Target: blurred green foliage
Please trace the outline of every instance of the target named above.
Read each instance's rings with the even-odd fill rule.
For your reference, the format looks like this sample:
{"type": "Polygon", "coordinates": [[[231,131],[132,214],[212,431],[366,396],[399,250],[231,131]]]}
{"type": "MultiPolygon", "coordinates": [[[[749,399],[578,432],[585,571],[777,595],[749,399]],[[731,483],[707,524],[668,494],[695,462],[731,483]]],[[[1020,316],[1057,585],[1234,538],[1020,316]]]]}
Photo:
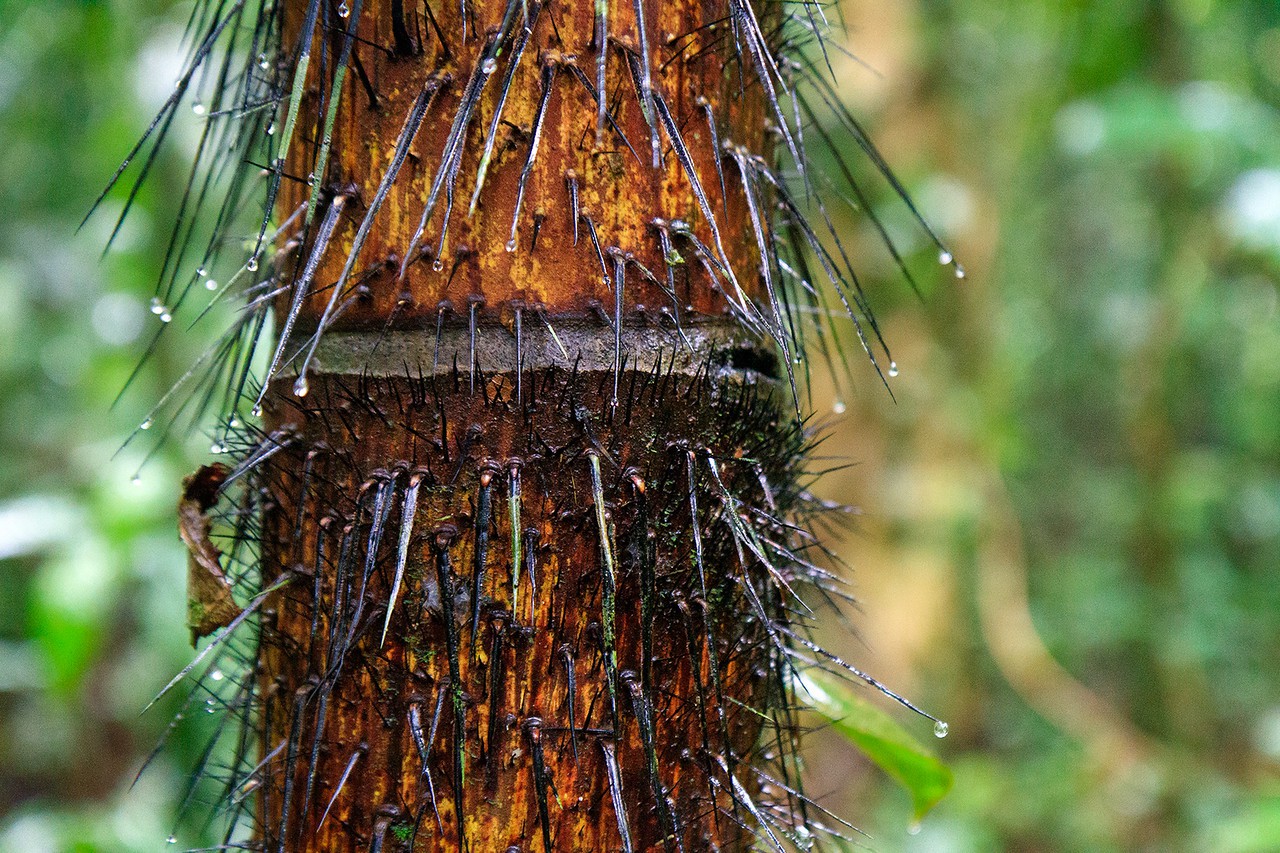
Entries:
{"type": "MultiPolygon", "coordinates": [[[[879,398],[858,401],[852,430],[880,432],[887,463],[854,475],[884,482],[865,491],[893,544],[877,601],[909,593],[895,584],[913,560],[932,565],[926,584],[947,589],[937,624],[917,655],[913,696],[952,723],[942,754],[956,772],[955,788],[911,838],[904,833],[910,805],[898,794],[884,797],[875,848],[925,851],[1042,850],[1280,851],[1280,340],[1280,4],[1213,0],[1012,3],[993,0],[928,0],[915,5],[908,45],[911,88],[894,94],[878,124],[906,152],[926,214],[943,225],[970,273],[964,284],[936,288],[922,305],[885,306],[904,373],[896,405],[879,398]],[[1049,660],[996,642],[1020,640],[1016,599],[995,594],[1006,581],[1026,588],[1031,624],[1047,652],[1118,721],[1114,732],[1080,725],[1087,710],[1050,690],[1049,660]]],[[[870,547],[866,537],[848,542],[841,552],[856,568],[870,547]]],[[[877,650],[893,645],[892,626],[868,636],[877,650]]]]}
{"type": "MultiPolygon", "coordinates": [[[[200,744],[180,742],[131,790],[133,776],[177,707],[170,701],[140,719],[139,710],[190,657],[183,624],[185,557],[175,533],[174,513],[181,477],[210,449],[208,437],[175,442],[147,461],[148,434],[119,449],[159,396],[198,356],[196,335],[172,334],[122,398],[112,405],[161,322],[147,308],[186,165],[185,140],[158,162],[111,254],[100,257],[123,201],[116,200],[77,233],[89,205],[170,90],[181,52],[181,13],[168,2],[0,2],[0,210],[5,211],[0,237],[0,569],[0,848],[6,852],[155,850],[167,835],[183,767],[200,744]]],[[[175,128],[189,140],[196,125],[175,128]]]]}
{"type": "MultiPolygon", "coordinates": [[[[866,504],[891,548],[877,563],[869,536],[840,546],[864,587],[883,587],[864,619],[874,650],[912,649],[897,683],[952,724],[940,751],[956,775],[953,790],[910,836],[911,800],[876,775],[841,775],[829,802],[871,833],[877,851],[1208,850],[1242,853],[1280,849],[1280,320],[1280,6],[1269,0],[1039,0],[849,0],[861,10],[892,6],[900,65],[872,124],[928,215],[955,245],[970,274],[963,284],[933,276],[932,256],[886,193],[882,211],[928,291],[922,305],[868,254],[869,282],[903,367],[896,400],[862,387],[829,446],[869,448],[860,467],[827,479],[826,493],[866,504]],[[1051,657],[1120,721],[1118,742],[1072,722],[1077,709],[1030,688],[1044,660],[1020,674],[993,640],[1017,620],[990,595],[994,581],[1024,578],[1031,622],[1051,657]],[[875,619],[897,588],[901,597],[942,589],[923,640],[915,626],[875,619]]],[[[166,836],[182,769],[201,744],[177,741],[130,791],[133,775],[176,707],[168,701],[140,718],[137,712],[190,656],[182,623],[184,558],[172,522],[180,477],[208,453],[208,436],[188,435],[142,464],[151,445],[138,439],[116,452],[160,395],[196,357],[201,335],[176,331],[113,407],[159,321],[147,309],[195,122],[177,127],[179,145],[159,162],[113,252],[99,259],[120,201],[76,231],[93,198],[169,90],[179,56],[182,8],[166,2],[0,2],[0,372],[0,852],[156,850],[166,836]]],[[[856,90],[867,74],[850,69],[841,89],[856,90]]]]}

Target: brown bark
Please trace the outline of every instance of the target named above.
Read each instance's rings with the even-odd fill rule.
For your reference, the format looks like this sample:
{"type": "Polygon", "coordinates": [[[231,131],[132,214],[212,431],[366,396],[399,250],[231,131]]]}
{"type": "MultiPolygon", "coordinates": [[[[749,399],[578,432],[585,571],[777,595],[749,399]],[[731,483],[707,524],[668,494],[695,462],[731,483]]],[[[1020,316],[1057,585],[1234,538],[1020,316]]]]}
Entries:
{"type": "MultiPolygon", "coordinates": [[[[483,146],[506,62],[499,63],[468,130],[448,233],[438,270],[435,257],[446,203],[441,196],[423,247],[400,280],[400,263],[416,229],[468,81],[503,14],[504,3],[464,3],[472,19],[463,42],[459,3],[442,3],[432,12],[449,45],[447,55],[429,23],[413,15],[407,24],[422,35],[413,56],[387,52],[395,42],[391,4],[368,2],[359,23],[357,52],[377,102],[351,72],[335,125],[330,185],[369,204],[390,161],[405,118],[424,85],[440,85],[405,164],[365,245],[357,275],[368,292],[344,313],[340,326],[381,325],[394,313],[397,324],[434,323],[442,301],[459,313],[478,300],[491,318],[508,316],[513,302],[545,307],[553,314],[591,314],[595,305],[613,305],[612,289],[605,283],[584,222],[574,224],[566,181],[576,176],[582,212],[591,216],[603,248],[618,247],[659,275],[664,265],[652,220],[687,221],[711,248],[715,246],[689,182],[664,137],[663,169],[651,168],[650,130],[638,105],[625,55],[639,49],[634,3],[609,3],[609,56],[607,75],[613,122],[596,145],[596,103],[569,66],[576,65],[594,86],[597,51],[593,43],[593,3],[545,4],[512,81],[486,182],[474,215],[467,215],[483,146]],[[557,67],[537,155],[527,180],[516,251],[507,251],[518,185],[541,93],[540,70],[546,63],[557,67]],[[536,250],[530,250],[535,221],[540,219],[536,250]]],[[[666,0],[645,5],[654,84],[663,93],[704,183],[715,180],[717,168],[703,103],[711,107],[722,126],[722,140],[762,151],[764,116],[758,85],[741,92],[736,68],[728,67],[726,8],[714,0],[666,0]]],[[[733,194],[717,214],[727,256],[735,268],[748,269],[749,223],[742,198],[733,194]]],[[[316,281],[337,281],[357,225],[349,218],[336,246],[321,261],[316,281]]],[[[680,309],[718,315],[725,305],[711,286],[685,286],[680,309]]],[[[670,300],[657,286],[635,275],[627,311],[664,308],[670,300]]],[[[303,138],[291,150],[287,173],[309,177],[315,164],[315,144],[303,138]]],[[[307,200],[311,188],[297,180],[283,184],[278,211],[285,216],[307,200]]],[[[296,44],[307,0],[286,3],[284,44],[296,44]]],[[[311,85],[302,110],[319,124],[319,100],[328,88],[311,85]]],[[[330,295],[319,291],[303,310],[313,324],[330,295]]],[[[341,32],[331,34],[331,50],[337,51],[341,32]]]]}
{"type": "MultiPolygon", "coordinates": [[[[449,52],[415,12],[403,19],[414,50],[398,51],[394,4],[369,2],[359,20],[357,57],[341,100],[321,205],[339,196],[349,200],[296,327],[315,330],[414,100],[427,83],[441,86],[366,243],[328,338],[339,341],[316,361],[303,397],[278,376],[263,401],[270,442],[284,446],[264,467],[263,575],[289,580],[264,606],[261,660],[264,751],[277,749],[260,796],[261,839],[270,851],[410,850],[505,850],[616,850],[630,848],[736,849],[747,843],[721,769],[753,753],[769,655],[761,621],[737,588],[757,581],[724,540],[725,490],[767,501],[763,477],[732,464],[762,445],[776,448],[775,483],[787,481],[795,428],[741,362],[766,370],[769,359],[740,344],[724,322],[723,280],[687,255],[677,274],[680,321],[703,328],[685,350],[677,334],[645,331],[648,319],[673,307],[661,286],[667,263],[652,220],[684,220],[708,247],[715,239],[665,134],[662,170],[650,167],[650,130],[638,108],[624,54],[638,46],[634,5],[610,5],[608,84],[628,92],[615,119],[641,163],[609,128],[597,146],[595,106],[570,64],[594,78],[593,11],[589,3],[546,5],[516,73],[478,210],[467,215],[485,132],[496,105],[496,85],[488,86],[467,137],[441,264],[434,256],[446,210],[443,196],[426,232],[425,252],[401,270],[462,94],[504,7],[470,4],[466,42],[457,3],[432,7],[449,52]],[[554,80],[538,155],[529,173],[515,252],[506,248],[542,79],[554,80]],[[626,334],[628,363],[610,365],[613,291],[586,231],[590,216],[612,278],[616,258],[627,275],[618,341],[626,334]],[[573,177],[582,201],[577,246],[567,181],[573,177]],[[530,313],[560,324],[560,344],[530,313]],[[707,528],[700,565],[692,526],[707,528]],[[392,599],[402,548],[406,566],[392,599]],[[713,489],[707,465],[726,481],[713,489]],[[569,359],[553,357],[567,338],[569,359]]],[[[700,98],[713,102],[722,127],[746,128],[733,143],[764,145],[758,91],[743,91],[716,49],[724,9],[714,2],[672,0],[645,6],[654,75],[705,182],[718,173],[700,98]]],[[[331,81],[314,74],[285,171],[304,176],[314,168],[321,99],[331,81]]],[[[716,212],[729,263],[752,270],[745,205],[740,198],[716,212]]],[[[310,187],[286,181],[277,209],[282,219],[306,201],[310,187]]],[[[284,14],[284,44],[295,44],[306,2],[292,0],[284,14]]],[[[311,253],[314,234],[300,245],[296,266],[311,253]]]]}
{"type": "MultiPolygon", "coordinates": [[[[268,565],[322,567],[316,643],[308,641],[317,604],[302,577],[276,600],[264,660],[278,714],[267,743],[289,743],[294,693],[325,668],[337,585],[358,589],[379,492],[400,495],[418,481],[416,529],[385,645],[379,642],[394,572],[399,524],[389,522],[365,596],[365,614],[340,623],[335,632],[357,634],[329,698],[315,803],[306,821],[293,822],[287,850],[363,850],[382,806],[421,821],[417,850],[458,849],[453,746],[462,732],[464,828],[472,850],[542,849],[533,737],[540,738],[546,772],[557,793],[544,798],[554,850],[623,849],[602,749],[616,752],[634,850],[649,849],[677,829],[686,849],[708,849],[737,838],[737,828],[714,811],[733,807],[707,783],[707,763],[722,754],[720,722],[711,706],[711,648],[704,642],[701,607],[713,623],[724,694],[755,708],[764,697],[762,628],[737,610],[702,599],[692,558],[659,544],[655,562],[660,572],[648,653],[644,642],[642,543],[651,531],[638,516],[637,490],[662,488],[648,500],[674,503],[670,529],[688,529],[684,451],[666,447],[666,435],[701,444],[723,435],[741,444],[776,426],[767,400],[736,426],[705,412],[689,413],[684,392],[711,392],[700,379],[629,375],[633,405],[586,443],[572,409],[606,404],[612,374],[578,377],[550,375],[531,394],[526,420],[514,416],[510,390],[471,395],[458,375],[456,387],[395,377],[354,388],[327,376],[291,415],[304,436],[291,464],[282,465],[277,494],[297,494],[299,471],[308,466],[313,509],[295,538],[296,504],[279,507],[268,565]],[[597,443],[617,459],[603,483],[611,534],[602,539],[595,513],[590,453],[597,443]],[[404,423],[359,425],[357,442],[325,418],[352,406],[354,397],[404,423]],[[670,798],[669,814],[655,801],[641,723],[656,727],[659,777],[670,798]],[[438,720],[427,785],[408,718],[415,707],[425,738],[438,720]],[[478,547],[486,549],[481,622],[472,644],[472,590],[478,547]],[[347,764],[359,752],[355,768],[323,829],[314,829],[347,764]],[[331,553],[345,548],[360,555],[340,570],[314,553],[318,535],[331,553]],[[510,495],[513,476],[520,483],[520,561],[516,562],[510,495]],[[601,542],[612,550],[617,585],[611,621],[601,542]],[[441,555],[449,559],[451,623],[441,582],[441,555]],[[631,692],[642,687],[649,658],[652,708],[631,692]],[[616,664],[607,664],[606,623],[613,621],[616,664]],[[454,730],[455,698],[463,710],[462,729],[454,730]],[[450,623],[459,669],[451,671],[450,623]],[[322,448],[306,466],[303,448],[322,448]],[[441,823],[428,803],[434,786],[441,823]],[[484,524],[485,489],[492,518],[484,524]],[[577,684],[570,700],[569,667],[577,684]]],[[[761,726],[753,713],[732,704],[724,708],[734,755],[749,755],[761,726]]],[[[720,574],[733,558],[725,546],[707,542],[706,566],[720,574]]],[[[292,809],[304,802],[308,760],[294,761],[292,809]]],[[[721,598],[732,595],[732,578],[721,577],[714,586],[721,598]]],[[[279,818],[285,780],[268,808],[279,818]]],[[[299,752],[305,758],[313,740],[304,734],[299,752]]],[[[303,726],[314,730],[312,701],[303,726]]]]}

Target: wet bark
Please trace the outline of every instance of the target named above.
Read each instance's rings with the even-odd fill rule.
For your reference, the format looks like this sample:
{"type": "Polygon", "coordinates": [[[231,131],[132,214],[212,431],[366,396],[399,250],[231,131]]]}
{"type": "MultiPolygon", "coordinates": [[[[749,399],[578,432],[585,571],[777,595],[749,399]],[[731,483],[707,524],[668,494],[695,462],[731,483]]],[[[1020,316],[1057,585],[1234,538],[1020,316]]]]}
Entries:
{"type": "MultiPolygon", "coordinates": [[[[258,808],[263,849],[283,851],[745,849],[744,797],[760,783],[737,766],[755,761],[762,723],[756,708],[777,704],[768,621],[782,611],[763,568],[744,560],[731,535],[738,501],[765,507],[793,494],[802,435],[775,398],[776,364],[727,318],[726,287],[756,295],[757,281],[732,281],[717,264],[753,269],[745,201],[718,201],[719,233],[713,234],[673,146],[660,133],[662,168],[651,166],[651,129],[633,92],[641,39],[634,14],[643,8],[654,78],[698,175],[719,174],[707,111],[754,151],[765,145],[759,88],[744,87],[713,45],[728,38],[720,5],[692,0],[607,7],[608,117],[597,139],[596,4],[439,4],[429,21],[419,4],[365,3],[313,221],[285,262],[314,281],[294,313],[288,293],[277,304],[278,325],[293,324],[298,345],[322,326],[324,334],[299,383],[296,360],[273,379],[262,406],[273,457],[261,467],[263,576],[287,579],[263,604],[260,661],[262,743],[270,757],[258,808]],[[482,90],[484,57],[506,10],[531,23],[485,170],[483,146],[523,24],[519,24],[482,90]],[[350,272],[345,263],[416,105],[426,104],[420,126],[350,272]],[[451,143],[462,145],[456,186],[434,184],[451,143]],[[686,226],[703,244],[674,258],[671,235],[686,226]],[[482,91],[472,119],[456,130],[471,91],[482,91]],[[421,240],[414,235],[434,190],[437,200],[421,240]],[[482,170],[486,181],[473,212],[468,209],[482,170]]],[[[308,82],[286,174],[314,177],[330,79],[319,66],[308,82]]],[[[346,22],[330,9],[316,30],[312,59],[338,55],[346,22]]],[[[276,207],[281,220],[305,205],[313,187],[286,180],[276,207]]],[[[308,3],[291,0],[283,16],[285,46],[298,43],[308,3]]]]}

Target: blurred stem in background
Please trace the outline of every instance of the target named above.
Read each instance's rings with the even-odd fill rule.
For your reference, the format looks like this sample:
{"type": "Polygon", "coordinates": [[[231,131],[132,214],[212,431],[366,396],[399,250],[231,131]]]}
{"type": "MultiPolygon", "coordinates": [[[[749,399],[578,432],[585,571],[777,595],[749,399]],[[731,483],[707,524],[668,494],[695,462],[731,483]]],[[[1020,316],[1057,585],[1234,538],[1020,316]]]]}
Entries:
{"type": "MultiPolygon", "coordinates": [[[[957,773],[955,790],[910,836],[911,801],[837,739],[812,751],[812,793],[872,834],[876,851],[1280,849],[1280,351],[1280,6],[1263,0],[1045,2],[849,0],[850,48],[874,70],[832,55],[848,93],[931,220],[957,245],[970,276],[912,300],[868,232],[863,265],[901,369],[895,403],[869,381],[840,391],[832,454],[859,462],[822,480],[823,495],[864,508],[860,530],[837,544],[865,606],[854,620],[871,653],[848,654],[952,722],[941,752],[957,773]]],[[[99,262],[110,216],[74,233],[88,203],[168,91],[185,7],[166,3],[0,2],[0,206],[0,459],[0,851],[152,851],[167,832],[180,757],[162,761],[129,793],[133,772],[167,725],[167,709],[136,713],[189,657],[182,621],[184,559],[171,520],[180,478],[209,450],[200,435],[152,460],[133,487],[139,453],[112,454],[158,396],[194,360],[199,334],[174,336],[118,406],[109,408],[159,321],[146,309],[183,170],[181,150],[162,160],[120,249],[99,262]]],[[[887,196],[872,198],[919,271],[934,263],[887,196]]]]}

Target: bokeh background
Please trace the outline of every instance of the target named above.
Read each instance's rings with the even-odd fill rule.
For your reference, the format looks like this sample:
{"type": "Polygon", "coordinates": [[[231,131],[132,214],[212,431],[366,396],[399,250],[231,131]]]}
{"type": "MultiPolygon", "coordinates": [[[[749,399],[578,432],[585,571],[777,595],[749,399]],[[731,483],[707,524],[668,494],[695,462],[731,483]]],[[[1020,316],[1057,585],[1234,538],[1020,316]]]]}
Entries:
{"type": "MultiPolygon", "coordinates": [[[[1280,851],[1280,3],[1257,0],[842,0],[851,57],[833,54],[841,94],[868,124],[929,219],[953,245],[969,276],[955,281],[894,199],[880,187],[873,196],[925,291],[917,300],[893,270],[865,222],[846,220],[901,370],[892,400],[865,369],[838,390],[820,381],[813,396],[830,438],[821,493],[861,509],[835,545],[854,572],[856,638],[834,627],[825,641],[950,722],[950,737],[933,745],[956,773],[955,790],[920,824],[911,823],[909,798],[851,748],[824,731],[811,754],[811,790],[870,834],[874,851],[1280,851]]],[[[160,0],[0,1],[0,853],[161,851],[194,742],[174,741],[134,786],[132,777],[176,710],[172,702],[138,712],[191,655],[183,625],[185,559],[172,520],[180,479],[209,455],[211,437],[193,430],[148,459],[142,441],[120,447],[159,396],[194,360],[206,335],[178,330],[114,405],[159,322],[147,309],[199,117],[184,118],[111,253],[100,257],[122,199],[76,231],[98,190],[172,88],[186,6],[160,0]]],[[[927,725],[903,716],[902,724],[932,742],[927,725]]]]}

